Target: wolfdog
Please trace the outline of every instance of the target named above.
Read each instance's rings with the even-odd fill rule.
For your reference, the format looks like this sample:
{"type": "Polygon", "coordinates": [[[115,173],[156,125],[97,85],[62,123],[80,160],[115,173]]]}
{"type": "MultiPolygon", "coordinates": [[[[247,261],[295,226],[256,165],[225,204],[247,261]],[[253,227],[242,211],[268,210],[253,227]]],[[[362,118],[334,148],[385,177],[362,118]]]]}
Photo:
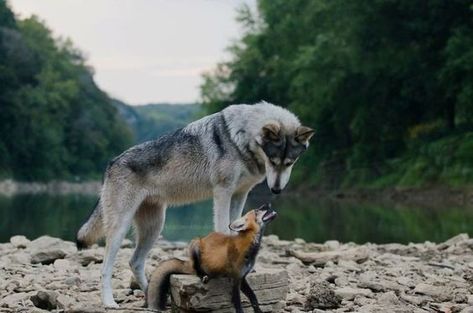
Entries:
{"type": "Polygon", "coordinates": [[[145,273],[145,259],[164,226],[166,207],[193,202],[213,197],[214,227],[217,232],[230,233],[229,223],[240,217],[249,191],[266,178],[269,187],[273,193],[280,193],[288,183],[293,165],[306,149],[315,130],[301,125],[297,117],[286,109],[264,102],[252,105],[232,105],[219,112],[200,119],[175,132],[130,148],[110,162],[105,172],[100,197],[93,212],[77,234],[77,244],[79,248],[87,247],[102,237],[106,238],[105,254],[102,270],[102,300],[105,307],[118,307],[113,297],[111,280],[113,265],[122,241],[130,226],[134,222],[136,237],[136,248],[130,262],[131,269],[141,289],[146,292],[148,282],[145,273]]]}

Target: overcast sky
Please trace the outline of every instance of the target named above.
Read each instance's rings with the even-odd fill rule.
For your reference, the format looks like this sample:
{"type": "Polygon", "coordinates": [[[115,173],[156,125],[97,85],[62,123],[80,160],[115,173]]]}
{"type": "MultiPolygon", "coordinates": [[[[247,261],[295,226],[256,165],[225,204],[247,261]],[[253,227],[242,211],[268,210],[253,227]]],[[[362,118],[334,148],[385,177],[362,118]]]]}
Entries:
{"type": "Polygon", "coordinates": [[[89,64],[95,68],[95,78],[100,87],[112,96],[133,104],[141,104],[153,102],[192,102],[199,99],[200,73],[213,68],[215,64],[226,57],[225,49],[231,41],[239,37],[240,29],[235,20],[236,8],[243,3],[255,6],[255,0],[9,0],[10,6],[21,17],[27,17],[34,13],[43,19],[56,36],[68,37],[86,54],[89,64]]]}

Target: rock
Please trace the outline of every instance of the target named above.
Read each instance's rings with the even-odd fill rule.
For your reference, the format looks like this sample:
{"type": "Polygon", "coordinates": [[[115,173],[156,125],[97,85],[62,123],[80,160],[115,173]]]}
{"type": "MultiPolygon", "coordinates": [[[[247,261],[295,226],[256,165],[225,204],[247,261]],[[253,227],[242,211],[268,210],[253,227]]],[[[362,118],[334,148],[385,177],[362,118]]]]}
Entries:
{"type": "Polygon", "coordinates": [[[68,286],[77,286],[81,283],[81,279],[79,277],[75,276],[70,276],[72,277],[68,277],[64,280],[64,284],[68,286]]]}
{"type": "MultiPolygon", "coordinates": [[[[79,304],[72,307],[68,310],[67,309],[67,313],[99,313],[114,312],[114,310],[106,310],[102,308],[100,304],[89,304],[85,303],[87,304],[79,304]]],[[[117,312],[127,312],[124,310],[117,310],[117,312]]]]}
{"type": "Polygon", "coordinates": [[[309,253],[296,251],[291,249],[286,251],[287,255],[293,256],[299,259],[306,264],[312,264],[315,266],[321,266],[325,265],[328,261],[337,262],[340,260],[350,260],[354,261],[358,263],[362,263],[369,258],[369,253],[368,248],[362,247],[360,248],[354,248],[343,250],[332,251],[316,252],[309,253]]]}
{"type": "Polygon", "coordinates": [[[329,250],[336,250],[340,248],[340,244],[339,241],[335,240],[329,240],[324,243],[324,244],[327,248],[329,250]]]}
{"type": "Polygon", "coordinates": [[[126,238],[122,241],[121,246],[123,248],[133,248],[134,246],[134,244],[130,239],[126,238]]]}
{"type": "Polygon", "coordinates": [[[103,258],[104,252],[102,248],[98,249],[91,249],[79,251],[75,253],[71,254],[70,254],[65,258],[73,260],[79,263],[83,266],[87,266],[92,263],[101,263],[103,262],[103,258]]]}
{"type": "Polygon", "coordinates": [[[31,263],[36,264],[36,263],[47,264],[51,264],[54,260],[58,259],[63,258],[67,255],[66,254],[63,250],[56,249],[58,250],[52,249],[50,249],[46,251],[39,251],[32,254],[31,263]]]}
{"type": "Polygon", "coordinates": [[[375,281],[370,281],[364,280],[366,281],[360,281],[357,285],[357,287],[364,289],[369,289],[373,291],[374,292],[383,292],[385,291],[385,287],[380,283],[375,281]]]}
{"type": "MultiPolygon", "coordinates": [[[[207,284],[203,284],[198,277],[191,275],[171,275],[171,292],[174,306],[184,311],[205,311],[218,310],[218,312],[235,312],[231,303],[231,283],[229,278],[221,278],[211,279],[207,284]]],[[[247,280],[257,297],[263,312],[272,312],[273,305],[277,304],[280,300],[285,299],[288,292],[288,273],[284,270],[268,269],[264,269],[248,275],[247,280]]],[[[250,307],[249,303],[246,297],[242,296],[243,308],[250,307]]]]}
{"type": "Polygon", "coordinates": [[[457,235],[438,245],[437,247],[439,250],[443,250],[448,248],[461,242],[468,240],[469,238],[468,234],[464,233],[457,235]]]}
{"type": "Polygon", "coordinates": [[[73,253],[77,250],[74,244],[70,242],[63,241],[59,239],[48,236],[43,236],[34,240],[30,243],[31,255],[31,262],[34,264],[38,263],[45,264],[49,264],[53,263],[57,259],[61,259],[65,257],[68,253],[73,253]]]}
{"type": "Polygon", "coordinates": [[[26,248],[29,244],[31,241],[24,236],[22,235],[18,235],[10,238],[10,243],[17,248],[22,249],[26,248]]]}
{"type": "Polygon", "coordinates": [[[419,306],[423,306],[432,301],[432,298],[425,296],[413,296],[402,293],[401,295],[400,293],[400,298],[405,301],[414,305],[419,306]]]}
{"type": "Polygon", "coordinates": [[[63,259],[58,259],[54,261],[54,268],[61,271],[66,271],[71,269],[71,263],[69,260],[63,259]]]}
{"type": "MultiPolygon", "coordinates": [[[[0,301],[0,307],[11,308],[17,308],[24,300],[28,299],[29,295],[30,294],[25,292],[22,292],[18,293],[14,293],[6,296],[0,295],[3,297],[0,301]]],[[[1,309],[0,312],[2,311],[1,309]]]]}
{"type": "Polygon", "coordinates": [[[389,291],[380,295],[378,298],[378,303],[384,305],[397,305],[400,303],[399,299],[393,291],[389,291]]]}
{"type": "Polygon", "coordinates": [[[35,295],[31,296],[30,300],[32,301],[35,306],[41,309],[50,310],[56,309],[57,307],[57,301],[58,295],[56,292],[48,291],[38,291],[35,295]]]}
{"type": "Polygon", "coordinates": [[[304,300],[302,296],[299,294],[295,292],[291,292],[293,293],[289,293],[286,299],[287,303],[287,304],[292,305],[301,306],[304,304],[304,300]]]}
{"type": "Polygon", "coordinates": [[[371,290],[367,289],[358,288],[346,287],[340,287],[342,288],[338,288],[334,291],[336,295],[346,300],[352,300],[357,296],[361,296],[369,297],[373,296],[371,290]]]}
{"type": "Polygon", "coordinates": [[[8,257],[10,261],[11,262],[15,264],[30,264],[31,262],[31,255],[23,250],[20,251],[15,253],[8,256],[8,257]]]}
{"type": "Polygon", "coordinates": [[[325,281],[315,281],[311,281],[309,294],[304,305],[306,310],[321,309],[334,309],[339,307],[341,303],[341,297],[337,296],[334,291],[330,284],[325,281]]]}
{"type": "Polygon", "coordinates": [[[72,298],[66,295],[64,295],[60,294],[62,295],[57,296],[56,300],[57,304],[57,308],[61,310],[67,310],[74,306],[76,303],[76,301],[72,298]]]}
{"type": "Polygon", "coordinates": [[[453,297],[451,290],[448,288],[437,286],[432,285],[424,283],[420,283],[415,287],[414,291],[415,293],[420,294],[426,295],[431,297],[435,300],[442,302],[451,300],[453,297]]]}

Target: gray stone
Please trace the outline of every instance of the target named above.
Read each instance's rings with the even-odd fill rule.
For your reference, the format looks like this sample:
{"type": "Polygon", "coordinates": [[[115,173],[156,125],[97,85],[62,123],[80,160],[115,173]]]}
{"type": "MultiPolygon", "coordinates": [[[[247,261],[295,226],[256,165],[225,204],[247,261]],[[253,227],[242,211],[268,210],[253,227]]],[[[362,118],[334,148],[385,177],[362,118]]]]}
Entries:
{"type": "Polygon", "coordinates": [[[421,283],[417,284],[414,290],[415,293],[429,296],[436,300],[440,302],[450,301],[453,297],[452,293],[450,289],[445,287],[437,286],[432,285],[424,283],[421,283]]]}
{"type": "MultiPolygon", "coordinates": [[[[203,284],[197,276],[191,275],[173,275],[171,278],[171,292],[174,306],[183,311],[205,311],[218,310],[218,312],[235,312],[231,302],[231,281],[227,278],[221,278],[211,279],[207,284],[203,284]]],[[[280,301],[285,299],[288,292],[288,273],[284,270],[268,269],[264,269],[248,275],[247,280],[257,297],[263,312],[273,312],[273,306],[280,301]]],[[[244,308],[250,307],[249,302],[242,293],[242,302],[244,308]]]]}
{"type": "Polygon", "coordinates": [[[371,281],[365,280],[363,281],[361,281],[356,285],[360,288],[373,290],[371,291],[375,292],[383,292],[385,291],[385,287],[380,283],[375,281],[371,281]]]}
{"type": "Polygon", "coordinates": [[[56,309],[57,307],[57,301],[58,295],[56,292],[48,291],[38,291],[35,295],[31,296],[30,300],[32,301],[35,306],[41,309],[50,310],[56,309]]]}
{"type": "Polygon", "coordinates": [[[54,268],[60,271],[67,271],[71,269],[71,263],[69,260],[63,259],[58,259],[54,261],[54,268]]]}
{"type": "Polygon", "coordinates": [[[469,238],[468,234],[464,233],[463,233],[449,239],[446,241],[438,245],[437,247],[439,250],[443,250],[449,248],[449,247],[460,243],[469,239],[469,238]]]}
{"type": "Polygon", "coordinates": [[[19,293],[15,293],[5,296],[1,299],[0,300],[0,307],[11,308],[17,308],[20,304],[24,300],[28,299],[29,295],[30,294],[25,292],[21,292],[19,293]]]}
{"type": "Polygon", "coordinates": [[[334,291],[330,284],[325,281],[315,281],[315,280],[311,282],[310,291],[304,306],[306,310],[321,309],[334,309],[339,307],[341,303],[341,297],[337,296],[334,291]]]}
{"type": "Polygon", "coordinates": [[[346,300],[351,300],[355,298],[356,296],[360,296],[371,297],[372,295],[372,291],[368,289],[358,288],[346,287],[343,287],[335,289],[335,294],[346,300]]]}
{"type": "Polygon", "coordinates": [[[394,291],[390,291],[385,293],[384,293],[379,296],[378,299],[379,304],[388,305],[397,305],[400,303],[399,299],[396,295],[394,291]]]}
{"type": "Polygon", "coordinates": [[[329,240],[324,243],[324,244],[328,249],[329,250],[336,250],[340,248],[340,242],[336,240],[329,240]]]}
{"type": "Polygon", "coordinates": [[[22,235],[17,235],[10,238],[10,243],[16,247],[17,248],[23,249],[28,247],[28,246],[31,241],[24,236],[22,235]]]}
{"type": "Polygon", "coordinates": [[[122,241],[121,246],[123,248],[133,248],[134,246],[134,244],[130,239],[126,238],[122,241]]]}
{"type": "Polygon", "coordinates": [[[83,266],[87,266],[92,263],[101,263],[103,262],[103,258],[104,252],[102,248],[98,249],[90,249],[79,251],[75,253],[71,254],[70,254],[65,258],[73,260],[79,263],[83,266]]]}
{"type": "Polygon", "coordinates": [[[34,240],[30,243],[31,255],[31,262],[34,264],[38,263],[45,264],[49,264],[53,263],[56,259],[60,259],[64,258],[67,254],[72,253],[77,251],[75,245],[71,242],[62,241],[62,240],[48,236],[43,236],[34,240]]]}
{"type": "Polygon", "coordinates": [[[340,260],[349,260],[354,261],[358,263],[362,263],[366,261],[369,257],[369,250],[363,246],[359,248],[352,248],[344,250],[329,251],[317,252],[302,252],[290,249],[286,253],[299,259],[306,264],[312,264],[315,266],[323,266],[330,261],[333,262],[337,262],[340,260]]]}
{"type": "Polygon", "coordinates": [[[76,304],[76,301],[71,297],[66,295],[60,294],[56,299],[57,304],[57,308],[61,310],[66,310],[66,311],[71,308],[76,304]]]}

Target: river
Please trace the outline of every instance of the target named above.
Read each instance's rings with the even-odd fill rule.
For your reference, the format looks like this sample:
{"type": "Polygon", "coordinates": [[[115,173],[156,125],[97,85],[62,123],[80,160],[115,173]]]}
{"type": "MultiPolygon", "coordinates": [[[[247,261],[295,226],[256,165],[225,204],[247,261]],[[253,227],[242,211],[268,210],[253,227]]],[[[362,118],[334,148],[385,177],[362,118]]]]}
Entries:
{"type": "MultiPolygon", "coordinates": [[[[442,207],[425,205],[415,207],[389,203],[377,203],[350,201],[337,201],[326,198],[306,196],[291,196],[287,194],[278,197],[258,194],[250,197],[246,206],[253,207],[270,200],[280,216],[268,227],[267,234],[275,234],[284,239],[302,238],[307,241],[322,242],[333,239],[345,242],[352,241],[358,243],[372,242],[377,243],[397,242],[402,243],[430,241],[439,242],[461,232],[473,233],[473,207],[464,207],[454,206],[442,207]]],[[[80,194],[61,195],[41,194],[24,194],[6,197],[0,195],[0,242],[7,242],[12,235],[22,234],[31,239],[46,234],[73,241],[77,230],[88,215],[96,200],[96,196],[80,194]]],[[[176,241],[187,241],[196,236],[204,235],[212,230],[212,219],[211,200],[195,204],[168,208],[166,224],[163,233],[165,239],[176,241]]]]}

